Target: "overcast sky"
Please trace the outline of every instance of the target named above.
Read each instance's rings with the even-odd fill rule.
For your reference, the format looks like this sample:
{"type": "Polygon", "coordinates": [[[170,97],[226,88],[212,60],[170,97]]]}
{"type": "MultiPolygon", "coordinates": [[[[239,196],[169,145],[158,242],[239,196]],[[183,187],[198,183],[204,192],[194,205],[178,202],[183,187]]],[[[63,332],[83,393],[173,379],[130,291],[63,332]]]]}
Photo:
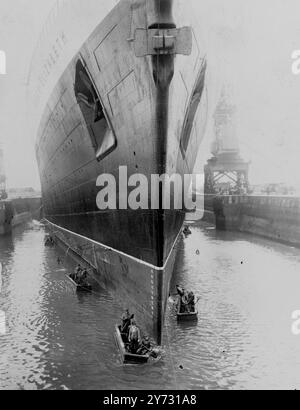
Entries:
{"type": "MultiPolygon", "coordinates": [[[[293,50],[300,49],[300,0],[199,0],[197,10],[207,32],[208,56],[218,53],[223,64],[217,68],[226,81],[232,84],[237,107],[237,127],[242,153],[248,159],[252,161],[251,172],[251,182],[257,183],[281,181],[300,186],[299,158],[300,146],[300,76],[294,76],[291,70],[293,50]]],[[[26,91],[29,67],[33,51],[44,22],[56,0],[0,0],[0,50],[5,50],[7,57],[7,76],[0,76],[0,139],[4,145],[9,186],[29,186],[40,187],[34,151],[34,136],[30,135],[26,105],[26,91]]],[[[209,155],[209,138],[201,149],[199,164],[209,155]]],[[[210,123],[208,137],[212,136],[213,128],[210,123]]],[[[93,0],[81,0],[86,4],[93,0]]]]}
{"type": "Polygon", "coordinates": [[[9,186],[30,186],[39,187],[39,180],[32,136],[28,135],[28,119],[26,115],[27,78],[31,59],[42,25],[54,2],[53,0],[0,0],[0,49],[5,51],[7,59],[7,76],[0,76],[0,140],[3,144],[5,151],[5,163],[9,186]]]}

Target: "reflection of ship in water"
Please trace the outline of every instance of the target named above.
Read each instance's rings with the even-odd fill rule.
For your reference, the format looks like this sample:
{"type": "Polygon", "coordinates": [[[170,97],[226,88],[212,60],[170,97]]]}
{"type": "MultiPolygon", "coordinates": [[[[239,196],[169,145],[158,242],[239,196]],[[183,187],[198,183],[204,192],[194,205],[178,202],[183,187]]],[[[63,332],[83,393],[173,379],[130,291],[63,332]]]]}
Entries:
{"type": "Polygon", "coordinates": [[[26,222],[33,217],[39,219],[41,212],[41,199],[39,196],[31,195],[31,197],[26,197],[22,196],[16,197],[9,197],[6,186],[6,177],[5,173],[4,164],[3,150],[4,149],[0,148],[0,235],[3,235],[11,233],[13,228],[26,222]]]}
{"type": "MultiPolygon", "coordinates": [[[[96,181],[100,174],[110,174],[118,180],[120,166],[127,165],[128,178],[137,173],[145,175],[150,182],[152,174],[192,174],[206,125],[208,110],[207,65],[199,21],[193,12],[199,0],[189,0],[189,5],[171,0],[122,0],[118,2],[105,0],[105,5],[111,8],[109,14],[105,8],[98,15],[98,25],[78,53],[69,50],[70,43],[66,40],[63,56],[57,55],[57,62],[51,64],[52,72],[41,65],[41,73],[49,71],[47,77],[31,76],[42,79],[33,98],[42,98],[45,109],[41,119],[36,147],[41,181],[45,216],[55,236],[65,247],[93,267],[99,281],[107,285],[126,308],[133,310],[142,326],[160,342],[165,310],[169,294],[169,286],[175,261],[177,239],[181,232],[185,216],[185,211],[173,209],[137,210],[124,209],[99,211],[96,204],[98,191],[96,181]],[[68,61],[61,60],[70,55],[68,61]]],[[[41,56],[47,55],[58,35],[50,30],[39,46],[41,56]]],[[[55,25],[58,32],[63,30],[65,39],[69,38],[63,19],[58,15],[55,25]]],[[[38,71],[38,64],[32,64],[33,70],[38,71]]],[[[40,57],[34,61],[45,61],[40,57]]]]}

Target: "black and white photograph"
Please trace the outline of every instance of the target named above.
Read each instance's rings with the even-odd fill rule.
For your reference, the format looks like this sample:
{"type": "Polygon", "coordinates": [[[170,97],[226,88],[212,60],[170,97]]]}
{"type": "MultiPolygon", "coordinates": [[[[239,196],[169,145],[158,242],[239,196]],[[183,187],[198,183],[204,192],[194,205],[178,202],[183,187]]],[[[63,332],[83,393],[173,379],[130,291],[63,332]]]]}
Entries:
{"type": "Polygon", "coordinates": [[[97,391],[97,405],[107,407],[201,407],[201,391],[300,390],[300,0],[0,0],[0,391],[97,391]]]}

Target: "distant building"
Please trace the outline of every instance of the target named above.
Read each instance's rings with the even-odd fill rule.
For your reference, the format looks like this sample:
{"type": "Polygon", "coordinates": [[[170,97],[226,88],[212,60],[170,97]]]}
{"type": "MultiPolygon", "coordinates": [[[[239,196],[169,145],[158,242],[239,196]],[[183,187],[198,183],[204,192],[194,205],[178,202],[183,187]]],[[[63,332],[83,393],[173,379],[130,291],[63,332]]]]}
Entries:
{"type": "Polygon", "coordinates": [[[7,190],[9,199],[26,198],[32,198],[39,197],[41,196],[41,192],[35,190],[31,187],[27,187],[23,188],[11,188],[7,190]]]}
{"type": "Polygon", "coordinates": [[[251,190],[252,195],[268,195],[273,196],[271,195],[280,196],[292,196],[296,195],[296,189],[292,186],[288,186],[287,184],[283,183],[268,183],[266,184],[252,185],[251,190]]]}

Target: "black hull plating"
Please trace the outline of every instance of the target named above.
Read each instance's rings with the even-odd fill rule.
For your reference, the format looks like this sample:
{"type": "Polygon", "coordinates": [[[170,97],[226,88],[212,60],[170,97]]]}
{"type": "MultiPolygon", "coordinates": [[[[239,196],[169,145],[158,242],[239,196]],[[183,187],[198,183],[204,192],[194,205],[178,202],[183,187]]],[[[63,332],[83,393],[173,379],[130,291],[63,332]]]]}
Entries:
{"type": "Polygon", "coordinates": [[[204,85],[206,65],[197,46],[190,57],[180,57],[172,55],[136,57],[134,39],[128,36],[129,31],[134,38],[135,30],[159,26],[174,27],[172,16],[172,1],[166,0],[160,14],[155,4],[155,0],[136,0],[134,9],[129,0],[122,0],[97,28],[71,62],[58,82],[49,100],[40,125],[36,149],[41,178],[45,216],[66,247],[72,249],[94,267],[102,281],[113,289],[116,295],[121,297],[125,308],[131,302],[147,327],[160,340],[164,314],[169,293],[169,285],[175,260],[176,249],[175,244],[184,222],[185,214],[183,210],[118,210],[98,211],[96,200],[99,189],[95,184],[100,174],[111,174],[118,180],[120,166],[128,166],[128,177],[138,173],[145,175],[150,182],[152,174],[191,174],[204,133],[207,116],[207,95],[204,85]]]}

